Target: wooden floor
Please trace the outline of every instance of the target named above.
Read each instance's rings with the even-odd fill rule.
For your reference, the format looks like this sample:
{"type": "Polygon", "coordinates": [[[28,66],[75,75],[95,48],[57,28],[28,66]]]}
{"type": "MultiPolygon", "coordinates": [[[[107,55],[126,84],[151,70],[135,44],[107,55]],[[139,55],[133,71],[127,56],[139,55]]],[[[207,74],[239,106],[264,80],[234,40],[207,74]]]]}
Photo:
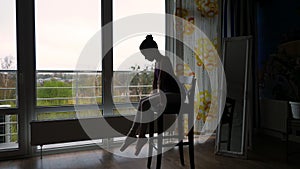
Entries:
{"type": "MultiPolygon", "coordinates": [[[[280,141],[275,141],[272,139],[264,139],[257,142],[256,149],[252,150],[247,160],[218,156],[214,154],[214,139],[204,144],[196,144],[195,149],[195,161],[196,169],[299,169],[300,167],[299,157],[291,157],[291,161],[288,165],[285,161],[285,151],[280,141]]],[[[93,150],[91,151],[84,151],[51,155],[45,155],[42,161],[39,157],[35,157],[24,159],[5,161],[0,162],[0,169],[134,169],[139,169],[146,168],[147,159],[136,159],[120,157],[112,154],[103,150],[93,150]]],[[[180,165],[178,151],[176,148],[163,154],[162,169],[188,169],[189,167],[187,149],[185,149],[185,154],[186,166],[183,167],[180,165]]],[[[156,161],[154,159],[152,168],[155,168],[156,161]]]]}

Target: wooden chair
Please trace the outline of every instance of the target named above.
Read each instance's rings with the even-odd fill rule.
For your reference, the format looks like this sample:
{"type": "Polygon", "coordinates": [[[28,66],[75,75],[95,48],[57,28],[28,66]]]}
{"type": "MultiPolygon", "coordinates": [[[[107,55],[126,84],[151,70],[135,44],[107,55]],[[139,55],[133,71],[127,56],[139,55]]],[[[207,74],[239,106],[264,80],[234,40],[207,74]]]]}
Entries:
{"type": "MultiPolygon", "coordinates": [[[[184,160],[183,145],[189,145],[189,150],[190,168],[193,169],[195,168],[194,159],[194,103],[195,87],[196,81],[195,77],[191,76],[183,76],[178,78],[183,87],[185,91],[186,99],[182,99],[181,110],[183,111],[178,114],[173,114],[173,115],[177,117],[178,129],[178,135],[174,137],[178,137],[178,142],[175,146],[179,146],[179,151],[181,164],[184,166],[184,160]],[[184,132],[183,115],[187,113],[188,119],[188,128],[190,129],[187,135],[188,137],[187,141],[183,141],[184,136],[184,132]],[[189,85],[191,89],[187,89],[185,85],[189,85]]],[[[163,139],[171,137],[161,136],[164,131],[165,125],[164,117],[173,113],[169,111],[168,113],[164,113],[156,120],[150,123],[149,128],[149,137],[151,138],[149,142],[149,151],[148,157],[147,168],[151,167],[153,148],[157,149],[157,161],[156,168],[159,169],[161,168],[162,152],[162,147],[174,146],[174,144],[163,144],[163,139]],[[157,130],[158,136],[153,138],[154,132],[154,128],[156,122],[157,126],[157,130]],[[153,139],[157,139],[157,147],[153,144],[153,139]]]]}

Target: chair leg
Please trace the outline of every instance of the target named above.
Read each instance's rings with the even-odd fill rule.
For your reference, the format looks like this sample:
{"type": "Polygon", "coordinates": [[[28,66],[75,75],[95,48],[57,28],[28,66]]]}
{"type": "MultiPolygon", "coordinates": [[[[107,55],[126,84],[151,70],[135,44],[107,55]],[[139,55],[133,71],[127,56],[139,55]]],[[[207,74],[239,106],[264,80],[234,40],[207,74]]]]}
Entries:
{"type": "Polygon", "coordinates": [[[194,127],[192,127],[188,135],[189,147],[189,153],[190,163],[190,167],[191,169],[195,169],[194,156],[194,127]]]}
{"type": "Polygon", "coordinates": [[[179,136],[178,140],[179,152],[181,165],[183,166],[185,165],[184,160],[183,145],[184,133],[183,129],[184,131],[183,122],[183,117],[181,113],[178,117],[178,134],[179,136]]]}
{"type": "MultiPolygon", "coordinates": [[[[148,156],[147,167],[148,168],[150,169],[151,167],[152,159],[152,155],[150,156],[148,156]]],[[[148,150],[152,152],[152,149],[148,148],[150,149],[148,150]]],[[[152,154],[152,153],[151,152],[151,154],[152,154]]]]}
{"type": "Polygon", "coordinates": [[[147,168],[148,168],[150,169],[152,161],[153,149],[153,138],[152,140],[154,133],[154,122],[151,122],[149,125],[149,144],[148,155],[147,168]]]}
{"type": "Polygon", "coordinates": [[[163,127],[164,129],[163,122],[164,124],[163,119],[163,114],[160,118],[159,116],[157,129],[158,131],[158,138],[157,153],[157,160],[156,169],[160,169],[161,167],[162,156],[162,152],[163,136],[163,127]]]}
{"type": "Polygon", "coordinates": [[[178,145],[179,147],[179,151],[181,164],[182,166],[186,165],[184,163],[184,159],[183,146],[183,141],[181,140],[178,145]]]}
{"type": "Polygon", "coordinates": [[[160,169],[161,168],[162,154],[162,135],[159,135],[158,138],[158,143],[157,156],[157,160],[156,169],[160,169]]]}
{"type": "Polygon", "coordinates": [[[157,155],[157,160],[156,169],[160,169],[161,167],[162,154],[161,153],[157,155]]]}

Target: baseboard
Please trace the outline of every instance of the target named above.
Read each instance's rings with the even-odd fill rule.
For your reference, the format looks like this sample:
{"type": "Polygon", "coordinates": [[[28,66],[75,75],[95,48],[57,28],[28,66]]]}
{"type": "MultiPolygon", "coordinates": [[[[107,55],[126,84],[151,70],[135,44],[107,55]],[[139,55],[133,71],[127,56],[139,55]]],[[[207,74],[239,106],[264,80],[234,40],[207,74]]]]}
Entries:
{"type": "MultiPolygon", "coordinates": [[[[258,134],[261,134],[277,138],[281,139],[282,141],[286,141],[286,133],[284,132],[279,131],[271,129],[263,128],[265,129],[256,130],[257,135],[258,134]]],[[[300,138],[299,136],[289,135],[289,141],[300,143],[300,138]]]]}
{"type": "Polygon", "coordinates": [[[257,132],[260,134],[261,134],[277,138],[282,139],[280,140],[284,141],[286,140],[285,133],[281,131],[276,130],[272,129],[265,128],[261,129],[257,132]]]}

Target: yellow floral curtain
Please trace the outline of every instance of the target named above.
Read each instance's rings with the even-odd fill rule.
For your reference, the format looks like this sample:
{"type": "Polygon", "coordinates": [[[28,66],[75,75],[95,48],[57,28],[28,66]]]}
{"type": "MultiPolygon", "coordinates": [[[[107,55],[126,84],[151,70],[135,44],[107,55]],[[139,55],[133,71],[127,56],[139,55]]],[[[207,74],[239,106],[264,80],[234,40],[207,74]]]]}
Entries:
{"type": "Polygon", "coordinates": [[[212,133],[215,128],[210,126],[216,126],[218,114],[216,113],[208,113],[210,109],[214,109],[215,108],[218,113],[218,106],[211,103],[213,99],[218,99],[215,91],[211,87],[211,83],[218,83],[218,79],[209,78],[209,76],[216,74],[215,69],[218,63],[217,59],[218,55],[217,51],[218,45],[218,20],[219,11],[218,0],[175,0],[174,11],[176,16],[181,18],[188,22],[181,22],[177,21],[175,25],[176,32],[176,36],[183,40],[186,43],[192,44],[192,47],[183,47],[183,63],[176,62],[176,70],[177,74],[183,74],[189,76],[195,76],[197,80],[197,89],[195,95],[195,113],[196,120],[195,123],[195,133],[200,134],[212,133]],[[199,28],[202,33],[200,33],[194,30],[199,28]]]}

